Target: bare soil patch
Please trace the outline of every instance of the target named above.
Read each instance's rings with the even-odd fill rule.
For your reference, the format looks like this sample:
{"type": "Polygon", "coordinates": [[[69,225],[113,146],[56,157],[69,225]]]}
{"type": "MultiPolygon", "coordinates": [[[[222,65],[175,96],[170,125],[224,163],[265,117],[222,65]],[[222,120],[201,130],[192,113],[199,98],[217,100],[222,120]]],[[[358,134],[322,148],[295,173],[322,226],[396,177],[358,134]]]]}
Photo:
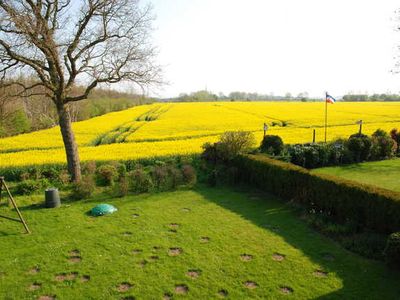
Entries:
{"type": "Polygon", "coordinates": [[[315,270],[313,273],[314,276],[322,278],[326,278],[328,274],[328,273],[322,270],[315,270]]]}
{"type": "Polygon", "coordinates": [[[117,288],[118,292],[122,292],[120,293],[126,292],[132,288],[133,286],[133,285],[127,282],[122,282],[124,283],[119,284],[117,288]]]}
{"type": "Polygon", "coordinates": [[[253,259],[253,256],[249,254],[243,254],[241,255],[240,256],[240,257],[242,261],[247,261],[245,262],[250,261],[253,259]]]}
{"type": "Polygon", "coordinates": [[[272,259],[276,261],[282,261],[284,260],[286,256],[283,254],[278,253],[275,253],[272,255],[272,259]]]}
{"type": "Polygon", "coordinates": [[[82,257],[80,256],[71,256],[68,260],[69,262],[74,263],[78,263],[82,261],[82,257]]]}
{"type": "Polygon", "coordinates": [[[228,295],[228,291],[223,289],[222,289],[218,291],[218,296],[221,298],[226,298],[228,295]]]}
{"type": "Polygon", "coordinates": [[[28,290],[31,291],[35,291],[41,288],[42,284],[38,283],[34,282],[36,283],[32,283],[29,287],[28,290]]]}
{"type": "Polygon", "coordinates": [[[54,295],[43,295],[39,297],[38,300],[55,300],[56,298],[56,296],[54,295]]]}
{"type": "Polygon", "coordinates": [[[194,279],[198,278],[201,274],[201,270],[195,269],[191,269],[185,274],[189,277],[193,279],[194,279]]]}
{"type": "MultiPolygon", "coordinates": [[[[34,275],[40,272],[40,268],[39,267],[35,267],[31,269],[28,271],[29,274],[34,275]]],[[[3,272],[0,272],[0,278],[2,273],[3,272]]]]}
{"type": "Polygon", "coordinates": [[[280,290],[283,294],[291,294],[293,293],[293,289],[290,287],[286,286],[282,286],[281,285],[280,290]]]}
{"type": "Polygon", "coordinates": [[[83,275],[80,280],[82,282],[87,282],[91,280],[89,279],[91,279],[89,275],[83,275]]]}
{"type": "Polygon", "coordinates": [[[171,229],[178,229],[180,226],[180,224],[176,223],[170,223],[169,226],[171,229]]]}
{"type": "Polygon", "coordinates": [[[188,286],[184,284],[179,284],[181,285],[176,285],[175,288],[175,293],[180,294],[187,294],[189,290],[188,286]]]}
{"type": "Polygon", "coordinates": [[[170,248],[168,253],[170,257],[171,256],[177,256],[179,255],[184,251],[180,248],[176,247],[174,248],[170,248]]]}
{"type": "Polygon", "coordinates": [[[211,238],[204,236],[200,238],[200,242],[205,243],[207,243],[211,240],[209,239],[211,238]]]}
{"type": "Polygon", "coordinates": [[[244,286],[249,289],[254,289],[258,287],[258,284],[256,282],[250,281],[246,281],[245,283],[244,281],[244,286]]]}

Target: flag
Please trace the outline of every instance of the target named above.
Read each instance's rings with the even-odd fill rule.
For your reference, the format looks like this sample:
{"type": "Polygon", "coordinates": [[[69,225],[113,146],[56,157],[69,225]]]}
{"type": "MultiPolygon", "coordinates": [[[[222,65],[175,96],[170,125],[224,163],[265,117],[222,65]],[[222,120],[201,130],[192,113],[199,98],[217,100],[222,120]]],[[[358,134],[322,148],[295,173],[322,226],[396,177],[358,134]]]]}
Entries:
{"type": "Polygon", "coordinates": [[[329,103],[334,104],[336,101],[336,99],[332,97],[332,96],[327,93],[326,94],[326,102],[329,103]]]}

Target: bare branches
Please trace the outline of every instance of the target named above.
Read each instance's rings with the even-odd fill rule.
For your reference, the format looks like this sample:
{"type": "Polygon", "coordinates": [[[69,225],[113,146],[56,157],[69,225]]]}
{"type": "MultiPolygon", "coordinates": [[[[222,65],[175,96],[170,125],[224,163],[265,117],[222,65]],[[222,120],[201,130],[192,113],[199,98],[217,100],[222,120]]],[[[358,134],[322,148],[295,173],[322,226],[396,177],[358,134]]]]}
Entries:
{"type": "MultiPolygon", "coordinates": [[[[50,96],[56,104],[64,104],[70,101],[77,101],[87,98],[90,93],[99,83],[116,83],[122,81],[130,81],[142,86],[161,82],[159,78],[160,69],[154,62],[155,52],[149,41],[149,37],[151,30],[151,23],[153,19],[150,6],[142,7],[137,0],[80,0],[80,7],[73,5],[71,0],[8,0],[0,1],[0,76],[4,79],[8,79],[21,73],[36,75],[41,86],[46,90],[46,95],[50,96]],[[70,91],[77,82],[87,84],[85,91],[80,95],[70,95],[70,91]]],[[[24,86],[25,91],[37,88],[24,86]]]]}

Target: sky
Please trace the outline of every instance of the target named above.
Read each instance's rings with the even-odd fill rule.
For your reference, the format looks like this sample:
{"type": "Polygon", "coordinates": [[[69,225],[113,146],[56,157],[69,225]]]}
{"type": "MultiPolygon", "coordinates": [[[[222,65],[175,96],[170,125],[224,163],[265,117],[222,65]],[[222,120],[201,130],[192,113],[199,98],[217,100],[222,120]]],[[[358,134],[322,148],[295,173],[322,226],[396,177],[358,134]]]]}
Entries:
{"type": "Polygon", "coordinates": [[[333,95],[338,96],[350,93],[400,93],[400,75],[392,72],[396,62],[395,56],[400,54],[400,32],[396,32],[396,17],[396,10],[400,9],[400,2],[393,0],[209,0],[146,0],[153,4],[155,16],[153,37],[154,45],[159,49],[158,61],[163,67],[163,75],[168,84],[151,92],[160,97],[174,97],[180,94],[206,89],[217,94],[235,91],[255,92],[265,94],[284,95],[289,92],[293,95],[303,92],[308,92],[310,96],[323,97],[326,90],[333,95]]]}

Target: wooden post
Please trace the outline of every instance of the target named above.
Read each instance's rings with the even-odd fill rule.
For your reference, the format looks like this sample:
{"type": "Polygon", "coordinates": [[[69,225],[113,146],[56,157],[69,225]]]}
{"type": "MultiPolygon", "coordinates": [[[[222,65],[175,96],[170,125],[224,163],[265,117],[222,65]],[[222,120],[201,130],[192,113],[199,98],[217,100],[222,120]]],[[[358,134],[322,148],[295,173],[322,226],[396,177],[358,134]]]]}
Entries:
{"type": "Polygon", "coordinates": [[[361,137],[362,131],[362,126],[363,122],[361,119],[359,122],[360,127],[359,125],[359,134],[361,137]]]}
{"type": "Polygon", "coordinates": [[[313,129],[313,143],[312,141],[313,145],[315,143],[316,135],[316,131],[317,130],[313,129]]]}
{"type": "Polygon", "coordinates": [[[263,127],[264,133],[264,138],[265,138],[267,130],[268,130],[268,126],[265,122],[263,127]]]}
{"type": "Polygon", "coordinates": [[[11,194],[10,189],[9,191],[8,187],[5,182],[4,177],[0,177],[0,191],[1,193],[2,189],[3,186],[8,195],[9,201],[11,202],[19,217],[19,220],[14,219],[6,217],[4,217],[4,218],[18,221],[22,223],[27,233],[29,234],[31,233],[17,206],[17,205],[11,194]]]}

